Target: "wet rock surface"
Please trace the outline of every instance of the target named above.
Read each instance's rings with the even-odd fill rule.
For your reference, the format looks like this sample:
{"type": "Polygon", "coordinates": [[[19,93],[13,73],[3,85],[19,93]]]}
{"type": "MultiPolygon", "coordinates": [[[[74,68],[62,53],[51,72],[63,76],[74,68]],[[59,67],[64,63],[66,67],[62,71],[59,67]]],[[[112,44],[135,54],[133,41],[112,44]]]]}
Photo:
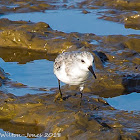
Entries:
{"type": "MultiPolygon", "coordinates": [[[[98,139],[100,136],[100,139],[121,139],[119,138],[126,139],[124,138],[131,139],[139,139],[139,123],[140,119],[139,117],[140,113],[130,113],[125,111],[121,111],[113,109],[108,103],[102,99],[98,97],[99,98],[94,98],[89,94],[85,94],[83,100],[79,99],[79,95],[69,94],[63,94],[68,98],[64,101],[58,101],[54,102],[54,95],[47,94],[28,95],[21,97],[17,97],[13,95],[9,94],[6,95],[2,93],[0,95],[2,100],[0,100],[1,104],[0,107],[1,111],[0,118],[1,120],[5,120],[7,127],[1,123],[1,127],[6,131],[23,134],[26,132],[35,133],[39,133],[40,130],[45,137],[45,132],[52,133],[61,133],[61,138],[66,139],[98,139]],[[13,130],[14,125],[12,124],[16,124],[19,129],[23,128],[22,131],[13,130]],[[31,126],[27,128],[28,124],[31,126]],[[36,132],[34,131],[36,127],[36,132]]],[[[59,139],[57,138],[51,137],[50,139],[59,139]]]]}
{"type": "MultiPolygon", "coordinates": [[[[45,52],[49,54],[57,54],[67,50],[68,51],[76,50],[82,48],[83,46],[87,48],[85,49],[93,48],[94,51],[97,47],[97,46],[91,43],[93,41],[97,41],[104,49],[104,43],[106,43],[110,45],[115,45],[113,46],[114,48],[116,44],[120,53],[120,49],[125,49],[125,50],[122,51],[128,50],[126,49],[124,48],[128,48],[134,50],[139,53],[140,51],[139,45],[140,35],[136,35],[120,36],[122,35],[114,36],[107,36],[103,37],[101,36],[97,36],[94,34],[90,34],[70,33],[66,33],[58,31],[52,30],[50,26],[46,23],[42,22],[36,23],[27,22],[23,21],[11,21],[7,19],[0,19],[0,31],[1,29],[0,35],[1,39],[0,41],[0,45],[1,47],[20,48],[34,50],[41,51],[45,52]],[[100,40],[104,40],[102,44],[100,40]]],[[[100,49],[98,46],[98,51],[100,49]]]]}
{"type": "Polygon", "coordinates": [[[134,11],[129,10],[131,11],[122,11],[118,10],[114,9],[116,10],[112,9],[114,10],[110,10],[98,13],[102,16],[99,17],[99,19],[102,19],[110,21],[118,22],[124,24],[125,28],[131,28],[136,30],[140,30],[140,24],[139,26],[140,18],[140,12],[134,11]]]}
{"type": "Polygon", "coordinates": [[[99,0],[88,0],[81,2],[79,5],[80,8],[85,8],[85,7],[89,9],[100,8],[104,8],[107,10],[98,13],[102,15],[101,16],[100,18],[111,21],[123,23],[124,24],[126,28],[140,29],[139,25],[140,19],[140,4],[139,0],[129,0],[131,1],[125,0],[103,0],[105,1],[99,0]]]}
{"type": "Polygon", "coordinates": [[[49,2],[44,0],[40,1],[36,0],[32,1],[28,0],[23,1],[21,0],[16,1],[12,0],[8,0],[6,1],[2,1],[0,2],[1,6],[1,11],[0,9],[1,14],[9,13],[10,11],[10,13],[13,12],[33,12],[37,11],[44,12],[44,10],[47,10],[56,8],[56,6],[48,3],[49,2]]]}
{"type": "Polygon", "coordinates": [[[49,54],[55,54],[60,53],[69,48],[72,49],[74,48],[75,49],[81,44],[76,37],[72,35],[74,34],[67,34],[62,32],[54,31],[52,30],[48,24],[42,22],[38,23],[33,23],[21,21],[11,21],[7,19],[1,19],[0,22],[0,31],[1,29],[0,36],[1,40],[0,41],[0,46],[2,47],[23,48],[32,50],[43,51],[49,54]]]}
{"type": "MultiPolygon", "coordinates": [[[[1,89],[0,92],[0,128],[11,133],[20,134],[24,136],[28,133],[38,134],[41,133],[43,137],[47,133],[51,133],[61,135],[61,139],[113,139],[111,140],[122,139],[126,139],[135,140],[140,138],[140,111],[128,112],[115,109],[108,104],[102,97],[108,98],[130,93],[133,92],[140,92],[140,35],[128,35],[126,36],[120,35],[98,36],[94,34],[66,33],[54,30],[46,23],[41,22],[35,23],[28,21],[11,21],[7,19],[0,19],[0,57],[6,62],[17,62],[21,64],[25,64],[31,61],[41,59],[45,59],[53,61],[58,54],[65,51],[71,51],[76,50],[85,51],[89,51],[95,56],[95,61],[97,80],[89,79],[85,86],[82,101],[78,92],[78,87],[74,86],[69,87],[68,85],[62,86],[62,90],[65,101],[60,101],[58,100],[54,102],[55,97],[58,92],[57,88],[51,88],[52,94],[49,93],[32,95],[28,94],[24,96],[16,96],[1,89]]],[[[6,1],[1,1],[0,11],[1,15],[14,12],[33,12],[37,11],[44,12],[45,10],[62,8],[67,9],[72,9],[76,8],[81,9],[83,14],[89,14],[91,9],[105,8],[106,10],[98,13],[102,19],[123,23],[126,28],[140,29],[140,18],[139,14],[140,4],[139,0],[130,0],[132,1],[120,0],[116,1],[112,0],[93,0],[89,0],[72,3],[72,2],[68,0],[62,2],[55,0],[53,2],[48,0],[40,1],[17,1],[10,0],[6,1]]],[[[3,86],[8,85],[15,88],[28,88],[28,86],[21,83],[10,80],[2,68],[0,68],[0,87],[3,86]]],[[[60,139],[59,137],[52,137],[48,139],[60,139]]],[[[41,87],[38,91],[41,90],[47,91],[41,87]]]]}

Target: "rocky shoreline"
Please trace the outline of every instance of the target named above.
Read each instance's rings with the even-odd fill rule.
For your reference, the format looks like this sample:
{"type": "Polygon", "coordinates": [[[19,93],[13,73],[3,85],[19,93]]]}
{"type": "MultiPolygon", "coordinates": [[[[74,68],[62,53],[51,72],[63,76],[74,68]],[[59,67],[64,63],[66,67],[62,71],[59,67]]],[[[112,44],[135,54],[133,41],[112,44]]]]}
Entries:
{"type": "MultiPolygon", "coordinates": [[[[24,96],[16,96],[10,93],[6,94],[4,91],[0,90],[0,128],[11,133],[20,134],[24,136],[27,132],[36,134],[41,133],[61,133],[61,139],[82,139],[119,140],[136,140],[140,138],[140,112],[118,110],[109,105],[102,97],[108,98],[136,92],[140,92],[140,35],[116,35],[100,36],[93,34],[69,33],[60,32],[52,29],[50,25],[44,22],[34,23],[30,21],[12,21],[8,19],[0,19],[0,57],[6,62],[17,62],[22,64],[39,59],[45,59],[53,61],[58,54],[67,51],[73,51],[78,50],[85,51],[89,51],[95,56],[95,61],[97,80],[90,79],[85,86],[83,100],[81,100],[77,92],[77,87],[75,86],[70,87],[66,85],[61,88],[67,100],[61,101],[53,101],[59,90],[53,87],[51,90],[54,94],[45,93],[32,95],[28,94],[24,96]]],[[[108,0],[103,1],[99,0],[94,1],[89,0],[73,4],[68,1],[60,4],[58,1],[54,1],[54,3],[46,1],[35,1],[31,2],[27,0],[25,2],[8,0],[8,2],[0,2],[2,4],[0,12],[1,14],[5,14],[15,12],[33,12],[37,11],[44,12],[44,10],[57,9],[61,8],[72,9],[77,8],[85,10],[82,14],[88,14],[88,9],[101,8],[106,8],[108,11],[99,13],[101,14],[103,19],[123,23],[127,28],[131,28],[139,30],[140,28],[139,24],[140,18],[139,14],[140,4],[139,0],[125,1],[127,0],[119,0],[114,5],[114,1],[108,0]]],[[[0,67],[0,87],[10,84],[12,86],[16,88],[27,87],[21,83],[15,82],[8,78],[8,74],[0,67]]],[[[59,137],[53,137],[53,136],[47,139],[60,139],[59,137]]]]}

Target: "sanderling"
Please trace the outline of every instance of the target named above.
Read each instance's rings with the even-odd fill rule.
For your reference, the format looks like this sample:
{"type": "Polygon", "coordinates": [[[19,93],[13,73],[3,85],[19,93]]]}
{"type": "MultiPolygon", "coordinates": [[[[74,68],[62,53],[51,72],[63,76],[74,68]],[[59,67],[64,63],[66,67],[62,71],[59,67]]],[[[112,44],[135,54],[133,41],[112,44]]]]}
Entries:
{"type": "Polygon", "coordinates": [[[94,62],[94,58],[92,54],[89,52],[84,51],[82,52],[74,51],[72,52],[65,52],[61,54],[58,55],[55,60],[54,65],[54,73],[56,76],[58,80],[59,88],[59,90],[61,98],[62,98],[62,94],[60,86],[60,81],[62,81],[64,83],[71,85],[79,85],[81,96],[82,99],[82,92],[84,88],[84,84],[88,78],[90,74],[90,72],[92,73],[95,79],[96,79],[96,76],[93,70],[93,68],[92,66],[94,62]]]}

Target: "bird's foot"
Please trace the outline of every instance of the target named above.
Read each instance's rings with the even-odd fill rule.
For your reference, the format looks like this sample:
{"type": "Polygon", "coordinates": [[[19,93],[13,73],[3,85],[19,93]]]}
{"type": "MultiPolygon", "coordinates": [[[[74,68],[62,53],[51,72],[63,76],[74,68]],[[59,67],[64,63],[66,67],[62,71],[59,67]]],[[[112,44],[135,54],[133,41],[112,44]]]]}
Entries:
{"type": "Polygon", "coordinates": [[[54,102],[58,101],[57,100],[61,101],[65,100],[61,97],[63,96],[59,93],[55,96],[54,102]]]}

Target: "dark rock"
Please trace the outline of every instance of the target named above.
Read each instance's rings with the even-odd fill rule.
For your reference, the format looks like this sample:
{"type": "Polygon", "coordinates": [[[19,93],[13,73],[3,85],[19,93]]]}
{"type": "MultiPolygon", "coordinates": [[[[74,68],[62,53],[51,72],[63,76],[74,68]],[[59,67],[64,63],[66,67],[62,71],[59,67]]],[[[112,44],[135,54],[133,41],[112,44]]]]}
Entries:
{"type": "Polygon", "coordinates": [[[137,37],[133,37],[124,42],[125,46],[129,48],[138,52],[139,54],[140,52],[140,46],[139,48],[140,44],[140,36],[135,36],[137,37]]]}
{"type": "Polygon", "coordinates": [[[5,81],[7,78],[7,76],[3,69],[0,67],[0,86],[2,86],[2,85],[5,81]]]}
{"type": "Polygon", "coordinates": [[[85,10],[82,11],[83,14],[86,14],[91,13],[89,11],[85,10]]]}

